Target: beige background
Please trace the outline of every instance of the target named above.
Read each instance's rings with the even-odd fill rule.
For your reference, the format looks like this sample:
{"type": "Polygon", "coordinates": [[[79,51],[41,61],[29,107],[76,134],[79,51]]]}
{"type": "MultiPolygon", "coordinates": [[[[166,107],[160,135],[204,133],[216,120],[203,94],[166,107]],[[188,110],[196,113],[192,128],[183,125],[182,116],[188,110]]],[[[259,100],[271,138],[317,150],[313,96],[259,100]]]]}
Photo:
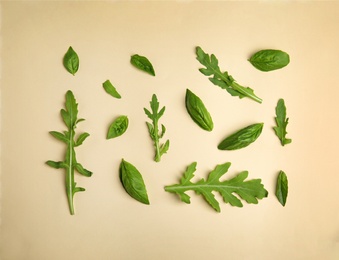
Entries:
{"type": "Polygon", "coordinates": [[[4,260],[105,259],[265,259],[339,259],[339,191],[338,154],[339,140],[338,98],[339,92],[339,2],[280,1],[236,2],[27,2],[1,2],[1,237],[0,258],[4,260]],[[177,183],[185,168],[194,161],[198,162],[196,178],[204,178],[218,163],[232,162],[227,179],[244,170],[249,170],[249,178],[261,178],[270,195],[255,205],[244,204],[244,208],[235,208],[220,201],[221,213],[214,212],[199,195],[191,193],[191,205],[183,204],[177,196],[165,192],[163,186],[177,183]],[[87,131],[92,135],[77,150],[78,161],[95,173],[90,179],[76,174],[76,182],[87,190],[75,196],[76,215],[70,217],[64,187],[64,172],[45,166],[45,160],[62,160],[65,146],[47,133],[52,130],[61,131],[65,129],[58,111],[64,106],[64,95],[71,88],[79,104],[79,116],[87,119],[77,127],[78,132],[87,131]],[[200,46],[208,53],[216,53],[222,70],[227,70],[241,84],[249,86],[265,101],[260,105],[250,100],[231,97],[227,92],[213,85],[198,70],[201,66],[195,58],[195,46],[200,46]],[[165,138],[171,140],[171,147],[160,163],[153,162],[153,147],[146,128],[143,107],[148,107],[152,93],[157,94],[161,105],[167,106],[161,121],[167,128],[165,138]],[[152,205],[146,206],[130,198],[123,189],[118,178],[118,169],[121,158],[133,163],[143,175],[152,205]],[[230,152],[216,150],[220,140],[235,130],[255,122],[265,122],[263,134],[254,144],[244,149],[230,152]],[[291,62],[286,68],[268,73],[257,71],[247,60],[252,53],[265,48],[282,49],[290,54],[291,62]],[[183,99],[187,87],[203,99],[214,120],[215,128],[210,134],[196,126],[186,112],[183,99]],[[289,119],[288,134],[293,140],[292,144],[282,147],[273,132],[275,109],[278,98],[285,98],[289,119]],[[105,140],[107,129],[112,120],[122,114],[128,115],[131,124],[125,135],[113,140],[105,140]],[[289,179],[289,194],[286,207],[282,207],[275,197],[275,180],[279,170],[285,170],[289,179]],[[133,68],[129,62],[130,56],[136,53],[147,56],[153,63],[158,76],[152,77],[133,68]],[[71,44],[80,56],[80,69],[74,77],[62,67],[62,57],[71,44]],[[120,101],[104,93],[101,83],[109,78],[123,96],[120,101]]]}

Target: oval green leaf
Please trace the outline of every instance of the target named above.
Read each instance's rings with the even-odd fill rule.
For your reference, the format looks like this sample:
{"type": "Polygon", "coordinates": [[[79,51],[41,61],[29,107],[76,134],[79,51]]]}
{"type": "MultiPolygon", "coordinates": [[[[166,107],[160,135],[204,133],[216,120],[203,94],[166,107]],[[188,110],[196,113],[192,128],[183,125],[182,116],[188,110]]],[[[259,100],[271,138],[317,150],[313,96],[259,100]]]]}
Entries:
{"type": "Polygon", "coordinates": [[[214,126],[213,121],[210,114],[206,108],[204,104],[201,99],[188,89],[186,91],[185,103],[187,111],[190,116],[195,123],[203,129],[208,131],[212,131],[214,126]]]}
{"type": "Polygon", "coordinates": [[[284,171],[280,171],[277,179],[276,188],[276,196],[278,200],[281,204],[283,206],[285,206],[287,198],[288,192],[288,181],[287,176],[284,171]]]}
{"type": "Polygon", "coordinates": [[[242,129],[227,137],[218,145],[218,149],[223,150],[235,150],[243,148],[249,145],[255,141],[260,135],[262,131],[263,127],[263,123],[256,123],[258,124],[253,124],[246,127],[242,129]]]}
{"type": "Polygon", "coordinates": [[[120,99],[121,97],[121,96],[117,91],[115,87],[114,87],[110,81],[111,80],[107,80],[103,83],[103,87],[107,93],[116,98],[120,99]]]}
{"type": "Polygon", "coordinates": [[[136,54],[131,56],[131,60],[130,61],[132,65],[141,70],[144,71],[149,74],[153,76],[155,76],[155,72],[153,66],[149,60],[146,57],[136,54]]]}
{"type": "Polygon", "coordinates": [[[67,71],[71,73],[73,76],[78,71],[79,65],[79,58],[77,54],[73,49],[71,46],[70,46],[68,50],[64,56],[63,63],[63,64],[67,71]]]}
{"type": "Polygon", "coordinates": [[[142,176],[135,166],[128,162],[123,159],[122,159],[119,170],[119,174],[120,180],[125,190],[131,197],[144,204],[150,204],[149,201],[145,184],[144,183],[142,176]]]}
{"type": "Polygon", "coordinates": [[[122,135],[127,130],[129,122],[128,117],[123,115],[124,116],[120,116],[116,119],[114,121],[110,126],[107,135],[107,139],[109,139],[117,137],[122,135]]]}
{"type": "Polygon", "coordinates": [[[290,61],[289,55],[285,52],[280,50],[266,49],[257,52],[253,54],[249,60],[252,65],[258,69],[265,72],[280,69],[288,65],[290,61]]]}

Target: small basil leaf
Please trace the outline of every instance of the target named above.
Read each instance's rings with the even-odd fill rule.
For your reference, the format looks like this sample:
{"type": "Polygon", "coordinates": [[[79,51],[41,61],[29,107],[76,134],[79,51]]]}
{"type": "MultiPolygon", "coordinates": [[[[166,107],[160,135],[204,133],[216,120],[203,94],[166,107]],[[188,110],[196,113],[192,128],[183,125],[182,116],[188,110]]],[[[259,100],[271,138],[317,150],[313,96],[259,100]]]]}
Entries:
{"type": "Polygon", "coordinates": [[[287,176],[284,171],[280,171],[277,179],[276,188],[276,196],[282,206],[285,206],[287,198],[288,192],[288,181],[287,176]]]}
{"type": "Polygon", "coordinates": [[[124,188],[129,195],[133,198],[142,203],[146,204],[150,204],[149,201],[145,184],[144,183],[142,176],[138,170],[130,163],[122,159],[119,170],[119,174],[120,180],[124,188]]]}
{"type": "Polygon", "coordinates": [[[153,76],[155,76],[155,72],[153,66],[149,60],[146,57],[136,54],[132,56],[131,57],[131,61],[130,59],[131,64],[135,66],[137,68],[153,76]]]}
{"type": "Polygon", "coordinates": [[[69,48],[64,57],[63,62],[64,66],[68,72],[70,72],[73,76],[78,71],[79,65],[79,58],[77,54],[73,49],[74,48],[70,47],[69,48]]]}
{"type": "Polygon", "coordinates": [[[259,51],[252,55],[249,61],[253,66],[262,71],[270,71],[280,69],[288,65],[290,61],[289,55],[285,52],[280,50],[266,49],[264,50],[259,51]]]}
{"type": "Polygon", "coordinates": [[[258,124],[253,124],[246,127],[242,129],[227,137],[218,145],[218,149],[223,150],[234,150],[243,148],[249,145],[255,141],[260,135],[262,131],[263,127],[263,123],[256,123],[258,124]]]}
{"type": "Polygon", "coordinates": [[[206,108],[204,104],[201,99],[188,89],[187,88],[186,93],[185,102],[187,111],[190,116],[195,123],[203,129],[208,131],[212,131],[214,126],[213,121],[210,114],[206,108]]]}
{"type": "Polygon", "coordinates": [[[103,87],[107,93],[116,98],[120,99],[121,97],[121,96],[117,91],[115,87],[114,87],[110,81],[111,80],[107,80],[103,83],[103,87]]]}
{"type": "Polygon", "coordinates": [[[118,118],[114,120],[114,121],[110,126],[107,135],[107,139],[115,138],[116,137],[120,136],[127,130],[129,121],[127,116],[119,116],[118,118]]]}

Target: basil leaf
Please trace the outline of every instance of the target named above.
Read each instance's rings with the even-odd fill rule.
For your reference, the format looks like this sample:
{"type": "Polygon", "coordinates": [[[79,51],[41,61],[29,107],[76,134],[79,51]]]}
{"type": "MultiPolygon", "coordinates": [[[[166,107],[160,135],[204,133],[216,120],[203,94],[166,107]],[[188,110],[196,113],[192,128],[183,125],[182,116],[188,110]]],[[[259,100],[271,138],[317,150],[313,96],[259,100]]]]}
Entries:
{"type": "Polygon", "coordinates": [[[110,81],[111,80],[107,80],[103,83],[103,87],[107,93],[116,98],[120,99],[121,97],[121,96],[117,91],[115,87],[114,87],[110,81]]]}
{"type": "Polygon", "coordinates": [[[153,76],[155,76],[155,72],[153,66],[149,60],[146,57],[136,54],[132,56],[131,57],[131,61],[130,59],[131,64],[135,66],[137,68],[153,76]]]}
{"type": "Polygon", "coordinates": [[[276,196],[282,206],[285,206],[287,198],[288,192],[288,181],[287,176],[284,171],[280,171],[277,179],[276,188],[276,196]]]}
{"type": "Polygon", "coordinates": [[[208,131],[212,131],[213,129],[213,122],[209,112],[208,111],[205,106],[201,99],[188,89],[187,88],[186,93],[185,102],[187,111],[194,122],[203,129],[208,131]]]}
{"type": "Polygon", "coordinates": [[[127,116],[119,116],[118,118],[114,120],[114,121],[110,126],[107,135],[107,139],[115,138],[116,137],[120,136],[126,131],[128,127],[129,121],[127,116]]]}
{"type": "Polygon", "coordinates": [[[246,127],[238,131],[224,139],[218,146],[218,149],[223,150],[234,150],[243,148],[249,145],[255,141],[260,135],[262,131],[263,125],[263,123],[256,123],[258,124],[253,124],[246,127]]]}
{"type": "Polygon", "coordinates": [[[79,65],[79,58],[77,54],[73,49],[74,48],[70,47],[69,48],[64,57],[63,62],[64,66],[68,72],[70,72],[73,76],[78,71],[79,65]]]}
{"type": "Polygon", "coordinates": [[[290,61],[289,55],[285,52],[280,50],[266,49],[264,50],[259,51],[252,55],[249,61],[253,66],[260,70],[265,72],[280,69],[288,65],[290,61]]]}
{"type": "Polygon", "coordinates": [[[120,180],[124,188],[129,195],[133,198],[142,203],[146,204],[150,204],[149,201],[145,184],[144,183],[142,176],[138,170],[130,163],[122,159],[119,170],[119,174],[120,180]]]}

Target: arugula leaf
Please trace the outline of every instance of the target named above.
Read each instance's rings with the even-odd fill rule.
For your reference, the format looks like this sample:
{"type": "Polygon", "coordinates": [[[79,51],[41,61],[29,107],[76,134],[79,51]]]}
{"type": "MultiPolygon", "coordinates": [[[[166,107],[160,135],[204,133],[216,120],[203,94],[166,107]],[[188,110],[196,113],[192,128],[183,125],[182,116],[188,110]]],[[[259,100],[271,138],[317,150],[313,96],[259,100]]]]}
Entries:
{"type": "Polygon", "coordinates": [[[66,191],[68,199],[69,207],[71,215],[74,215],[74,208],[73,197],[76,192],[85,191],[85,188],[77,187],[74,178],[74,172],[75,170],[79,173],[85,176],[90,177],[92,174],[92,172],[86,169],[80,164],[78,163],[76,158],[75,147],[80,146],[89,135],[88,133],[83,133],[79,135],[75,142],[75,129],[77,124],[85,119],[77,119],[78,111],[78,105],[74,97],[73,93],[69,90],[66,94],[66,101],[65,105],[66,109],[61,109],[61,115],[69,131],[64,131],[64,133],[53,131],[50,132],[51,135],[59,140],[63,141],[67,145],[65,158],[64,161],[48,161],[45,163],[51,167],[58,169],[63,168],[66,170],[66,191]]]}
{"type": "Polygon", "coordinates": [[[130,61],[132,65],[141,70],[153,76],[155,76],[155,72],[153,66],[149,60],[146,57],[136,54],[132,56],[130,61]]]}
{"type": "Polygon", "coordinates": [[[154,159],[156,162],[160,162],[161,158],[162,155],[168,151],[170,143],[168,139],[162,146],[159,142],[159,139],[163,137],[165,133],[166,129],[164,125],[160,125],[162,129],[160,133],[159,128],[159,120],[164,113],[165,111],[165,107],[161,108],[159,112],[159,103],[156,95],[154,93],[150,102],[150,105],[152,112],[145,108],[144,109],[145,114],[147,115],[149,119],[151,119],[152,123],[146,122],[147,127],[151,138],[154,142],[155,151],[155,155],[154,159]]]}
{"type": "Polygon", "coordinates": [[[114,120],[114,121],[110,126],[107,135],[107,139],[109,139],[117,137],[122,135],[126,131],[128,127],[129,121],[127,116],[119,116],[118,118],[114,120]]]}
{"type": "Polygon", "coordinates": [[[215,198],[213,191],[219,192],[223,198],[225,203],[229,203],[233,206],[242,207],[243,205],[240,199],[232,194],[235,193],[242,199],[251,204],[257,204],[259,199],[267,197],[268,193],[261,182],[261,179],[256,179],[244,181],[248,176],[248,172],[244,171],[240,173],[235,177],[231,179],[223,181],[219,180],[228,170],[231,164],[230,162],[219,165],[217,165],[213,171],[209,173],[207,180],[201,179],[194,183],[191,181],[194,176],[194,171],[195,173],[197,163],[195,162],[188,166],[181,179],[179,184],[169,185],[171,186],[165,186],[165,191],[177,194],[184,203],[190,204],[190,196],[185,193],[190,190],[195,191],[197,195],[201,195],[215,211],[220,212],[220,207],[218,202],[215,198]]]}
{"type": "Polygon", "coordinates": [[[258,124],[253,124],[246,127],[234,133],[227,137],[218,145],[218,149],[223,150],[233,150],[240,149],[246,147],[255,141],[260,135],[262,131],[263,127],[263,123],[256,123],[258,124]]]}
{"type": "Polygon", "coordinates": [[[249,61],[253,66],[259,70],[267,72],[268,71],[270,71],[280,69],[288,65],[290,61],[289,55],[287,53],[280,50],[266,49],[257,52],[253,54],[249,60],[249,61]]]}
{"type": "Polygon", "coordinates": [[[74,76],[77,71],[78,71],[79,65],[79,58],[77,54],[73,49],[71,46],[70,46],[64,57],[63,62],[64,66],[68,72],[69,72],[74,76]]]}
{"type": "Polygon", "coordinates": [[[285,206],[287,198],[288,192],[288,181],[287,176],[284,171],[280,171],[277,178],[276,187],[276,196],[278,200],[281,204],[283,206],[285,206]]]}
{"type": "Polygon", "coordinates": [[[201,99],[188,89],[186,91],[185,103],[187,111],[194,122],[203,129],[208,131],[212,131],[214,125],[211,117],[209,113],[201,99]]]}
{"type": "Polygon", "coordinates": [[[131,197],[144,204],[150,204],[149,201],[145,184],[144,183],[142,176],[135,166],[128,162],[123,159],[122,160],[120,164],[119,173],[120,180],[123,186],[126,191],[131,197]]]}
{"type": "Polygon", "coordinates": [[[209,55],[202,50],[201,47],[197,47],[196,50],[197,60],[207,68],[200,68],[199,71],[206,76],[212,76],[208,78],[213,84],[218,86],[224,89],[228,92],[233,96],[237,96],[241,98],[247,97],[261,104],[263,100],[255,95],[253,89],[239,85],[233,78],[233,77],[228,74],[228,72],[221,72],[221,71],[218,65],[218,60],[214,54],[209,55]]]}
{"type": "Polygon", "coordinates": [[[279,100],[276,107],[276,118],[275,116],[276,126],[272,128],[274,129],[275,133],[279,139],[281,143],[282,147],[283,146],[292,142],[292,139],[286,138],[287,131],[286,130],[288,123],[289,118],[286,118],[286,108],[285,103],[283,99],[279,99],[279,100]]]}
{"type": "Polygon", "coordinates": [[[115,87],[114,87],[110,81],[111,80],[107,80],[103,83],[103,87],[107,93],[116,98],[120,99],[121,97],[121,96],[117,91],[115,87]]]}

